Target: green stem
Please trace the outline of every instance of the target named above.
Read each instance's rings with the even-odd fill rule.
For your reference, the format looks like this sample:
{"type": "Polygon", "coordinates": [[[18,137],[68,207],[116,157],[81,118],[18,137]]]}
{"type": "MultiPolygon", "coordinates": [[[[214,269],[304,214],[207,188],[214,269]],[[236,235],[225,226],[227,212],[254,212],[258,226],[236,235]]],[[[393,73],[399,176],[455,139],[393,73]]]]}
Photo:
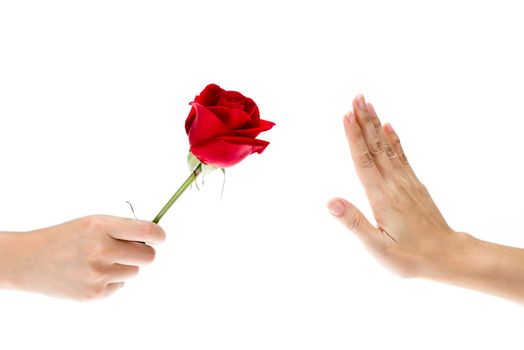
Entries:
{"type": "Polygon", "coordinates": [[[153,222],[158,224],[159,221],[175,202],[184,192],[196,179],[202,170],[202,163],[200,163],[186,180],[170,199],[160,211],[155,218],[153,222]]]}

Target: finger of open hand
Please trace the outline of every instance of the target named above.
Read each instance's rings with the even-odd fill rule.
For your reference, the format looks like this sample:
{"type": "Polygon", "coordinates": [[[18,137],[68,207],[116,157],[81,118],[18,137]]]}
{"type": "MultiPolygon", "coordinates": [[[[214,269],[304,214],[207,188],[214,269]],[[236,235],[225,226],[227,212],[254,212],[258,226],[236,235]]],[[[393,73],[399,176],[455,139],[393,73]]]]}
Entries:
{"type": "MultiPolygon", "coordinates": [[[[395,171],[398,172],[404,173],[406,169],[403,164],[400,160],[397,154],[390,141],[386,135],[379,117],[371,103],[367,103],[367,108],[371,117],[376,132],[383,143],[385,151],[391,162],[395,171]]],[[[386,178],[391,174],[384,174],[386,178]]]]}
{"type": "Polygon", "coordinates": [[[407,174],[408,174],[414,178],[417,179],[417,178],[410,164],[409,163],[402,146],[399,138],[397,134],[391,125],[391,124],[387,123],[383,128],[386,136],[389,140],[392,146],[396,153],[398,158],[405,170],[407,174]]]}
{"type": "Polygon", "coordinates": [[[366,191],[376,189],[382,183],[383,179],[376,167],[375,162],[368,149],[365,142],[360,128],[356,120],[355,116],[352,112],[348,112],[344,119],[344,127],[346,135],[350,148],[352,158],[358,176],[366,191]]]}
{"type": "Polygon", "coordinates": [[[378,253],[383,252],[387,245],[394,243],[394,240],[389,239],[390,236],[386,239],[379,228],[373,226],[357,207],[356,207],[351,203],[341,198],[335,198],[328,202],[328,208],[332,215],[336,217],[344,226],[357,235],[357,236],[364,244],[369,249],[378,253]]]}
{"type": "Polygon", "coordinates": [[[380,137],[376,130],[376,120],[373,119],[371,114],[368,109],[364,98],[362,95],[358,95],[353,101],[353,109],[355,113],[357,122],[359,124],[366,145],[375,162],[380,173],[385,177],[393,171],[393,165],[386,151],[386,146],[384,142],[380,137]]]}

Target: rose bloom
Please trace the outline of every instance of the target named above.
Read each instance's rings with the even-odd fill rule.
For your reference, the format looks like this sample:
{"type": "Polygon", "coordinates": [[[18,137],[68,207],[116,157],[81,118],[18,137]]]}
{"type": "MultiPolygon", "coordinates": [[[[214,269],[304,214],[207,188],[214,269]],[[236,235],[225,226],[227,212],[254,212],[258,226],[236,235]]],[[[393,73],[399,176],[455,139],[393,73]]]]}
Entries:
{"type": "Polygon", "coordinates": [[[221,168],[229,167],[238,163],[251,154],[256,153],[262,153],[268,145],[267,141],[256,139],[259,134],[272,128],[276,124],[272,122],[260,119],[259,109],[253,100],[235,91],[227,91],[214,84],[210,84],[191,102],[192,108],[185,122],[185,126],[189,139],[191,153],[203,163],[221,168]]]}

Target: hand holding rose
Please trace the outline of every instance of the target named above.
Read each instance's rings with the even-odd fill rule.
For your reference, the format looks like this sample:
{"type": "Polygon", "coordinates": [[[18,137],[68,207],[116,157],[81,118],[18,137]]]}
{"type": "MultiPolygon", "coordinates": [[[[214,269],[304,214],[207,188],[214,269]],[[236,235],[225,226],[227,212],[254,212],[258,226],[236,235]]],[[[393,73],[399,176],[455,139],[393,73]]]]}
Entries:
{"type": "Polygon", "coordinates": [[[274,123],[260,119],[258,107],[253,100],[235,91],[227,91],[214,84],[209,84],[191,104],[192,108],[186,120],[185,126],[189,137],[190,151],[188,159],[192,173],[151,222],[98,215],[74,220],[60,225],[26,233],[0,233],[0,288],[18,289],[80,300],[90,300],[106,296],[123,286],[124,282],[138,273],[139,266],[149,263],[153,260],[156,251],[149,245],[164,241],[165,232],[156,224],[172,205],[197,177],[201,172],[233,166],[251,154],[263,152],[270,142],[256,139],[259,134],[272,128],[274,123]]]}
{"type": "Polygon", "coordinates": [[[149,244],[161,243],[165,238],[165,233],[158,225],[145,221],[99,215],[95,215],[74,220],[60,225],[24,233],[0,233],[0,287],[36,292],[48,295],[79,300],[92,300],[107,296],[123,286],[125,281],[137,274],[140,266],[151,263],[155,256],[155,251],[149,244]]]}

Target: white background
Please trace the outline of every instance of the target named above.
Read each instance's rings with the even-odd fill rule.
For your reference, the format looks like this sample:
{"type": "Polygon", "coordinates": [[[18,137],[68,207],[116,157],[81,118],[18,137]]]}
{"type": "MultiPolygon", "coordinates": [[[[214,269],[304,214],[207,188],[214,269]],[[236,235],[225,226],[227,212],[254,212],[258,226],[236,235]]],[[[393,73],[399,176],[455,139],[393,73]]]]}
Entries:
{"type": "Polygon", "coordinates": [[[95,213],[132,216],[124,201],[131,200],[140,218],[151,219],[188,174],[185,162],[188,146],[183,124],[193,97],[209,82],[242,92],[258,101],[263,118],[277,122],[276,128],[260,136],[272,142],[263,155],[255,155],[228,171],[224,198],[220,200],[221,174],[208,176],[204,190],[187,192],[161,222],[169,237],[158,249],[157,260],[116,295],[103,301],[85,304],[16,292],[0,291],[0,349],[275,349],[441,349],[488,348],[521,349],[524,343],[524,310],[510,302],[449,286],[418,280],[401,280],[389,274],[366,253],[358,241],[325,211],[325,201],[334,196],[344,196],[369,214],[369,206],[353,170],[342,129],[342,118],[355,94],[363,92],[384,120],[395,125],[414,167],[453,228],[500,243],[524,247],[522,140],[524,85],[523,14],[517,1],[410,1],[302,1],[290,2],[207,1],[0,1],[0,229],[24,231],[95,213]]]}

